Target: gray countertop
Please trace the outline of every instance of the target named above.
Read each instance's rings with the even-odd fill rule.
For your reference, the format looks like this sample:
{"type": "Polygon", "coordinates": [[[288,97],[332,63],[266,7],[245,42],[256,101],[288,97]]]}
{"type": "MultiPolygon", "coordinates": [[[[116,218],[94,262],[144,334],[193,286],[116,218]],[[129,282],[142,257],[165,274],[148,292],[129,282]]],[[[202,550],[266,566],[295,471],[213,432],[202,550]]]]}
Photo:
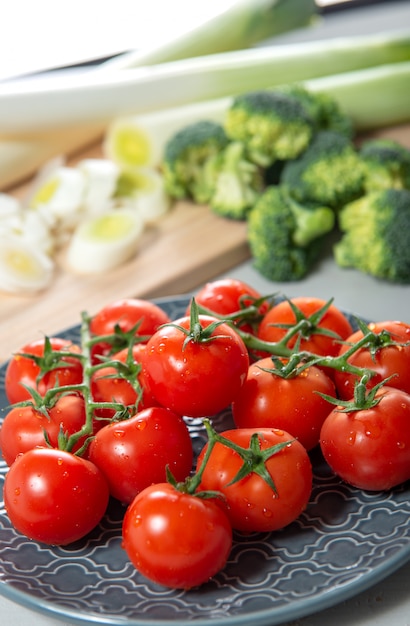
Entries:
{"type": "MultiPolygon", "coordinates": [[[[353,271],[337,268],[331,258],[327,258],[309,277],[297,283],[272,283],[259,275],[249,262],[235,268],[227,275],[244,280],[264,293],[279,292],[288,296],[305,295],[327,298],[334,297],[336,306],[369,319],[379,320],[394,319],[410,322],[410,286],[391,285],[353,271]]],[[[410,562],[383,581],[349,600],[323,611],[289,623],[284,626],[351,626],[410,626],[410,562]]],[[[317,37],[331,37],[335,35],[376,31],[391,28],[399,28],[410,25],[410,2],[396,2],[392,1],[330,14],[311,31],[302,31],[282,37],[282,41],[302,40],[317,37]]],[[[65,626],[64,622],[38,613],[16,604],[4,596],[0,596],[0,607],[1,623],[8,626],[65,626]]]]}

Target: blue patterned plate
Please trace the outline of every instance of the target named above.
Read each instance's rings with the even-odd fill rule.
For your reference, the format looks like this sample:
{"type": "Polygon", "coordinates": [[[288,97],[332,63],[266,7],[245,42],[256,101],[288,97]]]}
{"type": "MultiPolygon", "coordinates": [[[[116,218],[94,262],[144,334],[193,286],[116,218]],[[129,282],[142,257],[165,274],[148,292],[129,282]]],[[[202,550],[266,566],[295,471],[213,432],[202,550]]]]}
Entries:
{"type": "MultiPolygon", "coordinates": [[[[387,493],[370,493],[351,488],[333,475],[317,451],[312,456],[314,468],[314,485],[309,506],[299,519],[279,532],[236,537],[229,561],[223,571],[205,585],[190,591],[170,590],[145,580],[132,566],[121,546],[121,524],[124,508],[113,501],[101,525],[84,540],[69,546],[51,548],[28,540],[13,529],[4,510],[4,503],[0,501],[0,592],[12,600],[33,610],[75,623],[120,626],[180,626],[192,621],[198,626],[272,626],[322,610],[357,594],[386,577],[410,559],[410,486],[406,484],[387,493]]],[[[183,314],[189,299],[180,297],[157,301],[174,319],[183,314]]],[[[201,420],[188,420],[196,451],[204,444],[205,436],[201,420]]],[[[230,412],[219,414],[213,425],[219,430],[232,426],[230,412]]],[[[4,382],[5,365],[0,370],[0,406],[5,407],[4,382]]],[[[73,340],[78,339],[79,327],[61,333],[73,340]]],[[[1,490],[7,466],[0,458],[0,480],[1,490]]]]}

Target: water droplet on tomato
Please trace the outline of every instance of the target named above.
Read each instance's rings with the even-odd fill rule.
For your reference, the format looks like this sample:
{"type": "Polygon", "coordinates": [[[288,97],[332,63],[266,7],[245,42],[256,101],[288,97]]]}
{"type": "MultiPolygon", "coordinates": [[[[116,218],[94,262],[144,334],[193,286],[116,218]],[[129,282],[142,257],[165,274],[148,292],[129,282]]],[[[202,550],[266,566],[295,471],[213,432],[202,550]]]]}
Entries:
{"type": "Polygon", "coordinates": [[[57,461],[57,463],[60,467],[63,463],[63,458],[61,457],[59,457],[57,461]]]}
{"type": "Polygon", "coordinates": [[[21,489],[18,487],[14,489],[14,493],[17,497],[18,496],[21,494],[21,489]]]}
{"type": "Polygon", "coordinates": [[[144,420],[138,420],[136,423],[136,428],[141,431],[145,429],[147,424],[148,423],[144,420]]]}
{"type": "Polygon", "coordinates": [[[278,436],[283,436],[285,434],[283,430],[277,429],[273,429],[274,434],[276,434],[278,436]]]}
{"type": "Polygon", "coordinates": [[[381,429],[378,425],[374,424],[366,424],[365,427],[365,434],[367,437],[375,439],[380,437],[381,433],[381,429]]]}
{"type": "Polygon", "coordinates": [[[348,434],[347,441],[347,443],[350,445],[354,445],[354,444],[356,440],[356,436],[357,436],[356,432],[352,431],[348,434]]]}
{"type": "Polygon", "coordinates": [[[125,431],[121,429],[121,430],[119,429],[114,431],[114,437],[118,438],[119,439],[125,436],[125,431]]]}
{"type": "Polygon", "coordinates": [[[244,498],[244,502],[247,508],[250,509],[256,508],[255,507],[255,505],[247,500],[248,499],[244,498]]]}
{"type": "Polygon", "coordinates": [[[405,449],[406,448],[406,444],[404,442],[398,441],[397,443],[397,447],[401,450],[405,449]]]}
{"type": "Polygon", "coordinates": [[[264,508],[262,512],[264,517],[269,518],[271,518],[273,516],[273,512],[270,509],[264,508]]]}

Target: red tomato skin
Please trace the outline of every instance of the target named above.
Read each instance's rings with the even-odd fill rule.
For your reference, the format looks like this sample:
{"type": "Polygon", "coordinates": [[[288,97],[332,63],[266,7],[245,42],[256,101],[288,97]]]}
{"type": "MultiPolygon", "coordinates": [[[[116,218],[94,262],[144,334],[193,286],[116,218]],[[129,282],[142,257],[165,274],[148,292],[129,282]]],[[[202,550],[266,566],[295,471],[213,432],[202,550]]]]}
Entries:
{"type": "Polygon", "coordinates": [[[170,588],[183,589],[190,589],[206,582],[225,566],[232,546],[232,530],[224,509],[212,500],[181,493],[167,483],[150,486],[138,494],[126,511],[123,523],[123,546],[132,563],[141,574],[159,584],[170,588]]]}
{"type": "MultiPolygon", "coordinates": [[[[266,462],[266,466],[276,486],[277,496],[269,485],[258,475],[252,474],[231,485],[226,486],[236,475],[243,463],[238,454],[224,445],[216,443],[208,461],[201,480],[201,489],[219,491],[226,497],[227,513],[233,529],[247,533],[252,532],[270,532],[283,528],[295,520],[306,509],[311,494],[313,475],[309,456],[305,448],[288,433],[277,429],[259,429],[245,428],[226,431],[221,434],[241,446],[247,448],[253,433],[258,432],[262,450],[285,441],[289,441],[289,445],[273,456],[266,462]]],[[[206,450],[206,445],[198,457],[197,469],[199,468],[206,450]]]]}
{"type": "MultiPolygon", "coordinates": [[[[117,402],[126,406],[130,406],[135,404],[137,400],[137,393],[130,382],[116,375],[117,371],[114,366],[107,365],[105,368],[99,369],[93,374],[91,382],[91,391],[94,402],[117,402]]],[[[148,386],[143,370],[142,369],[137,377],[141,386],[142,394],[138,404],[138,410],[159,405],[148,386]]],[[[137,344],[132,347],[133,358],[134,362],[142,365],[143,360],[146,349],[146,344],[137,344]]],[[[112,419],[115,413],[113,409],[104,408],[100,409],[96,408],[95,415],[107,419],[112,419]]],[[[128,347],[111,356],[112,360],[117,360],[125,363],[128,355],[128,347]]]]}
{"type": "MultiPolygon", "coordinates": [[[[5,390],[8,401],[11,405],[31,398],[31,394],[22,385],[35,388],[43,397],[48,389],[55,387],[57,383],[62,386],[82,383],[83,369],[79,358],[64,357],[63,361],[67,362],[67,367],[60,367],[45,374],[37,384],[36,380],[40,370],[34,361],[28,357],[23,357],[18,353],[26,353],[41,357],[44,353],[44,340],[42,339],[25,345],[10,359],[6,367],[5,380],[5,390]]],[[[56,337],[51,337],[50,342],[53,350],[72,352],[78,354],[82,351],[79,347],[68,340],[56,337]]]]}
{"type": "Polygon", "coordinates": [[[277,375],[264,371],[264,369],[272,369],[272,360],[268,357],[252,364],[249,369],[247,379],[232,405],[232,411],[235,424],[238,428],[251,428],[256,430],[260,428],[275,428],[284,430],[293,436],[308,450],[313,449],[319,442],[320,429],[325,419],[332,409],[333,405],[318,394],[322,393],[335,397],[335,387],[331,379],[318,367],[312,366],[306,369],[298,375],[290,378],[283,378],[277,375]]]}
{"type": "MultiPolygon", "coordinates": [[[[152,392],[160,404],[182,415],[193,417],[201,417],[213,415],[228,407],[237,395],[246,378],[249,364],[249,356],[245,345],[234,329],[222,322],[212,333],[213,339],[205,343],[189,342],[183,347],[186,336],[182,331],[174,326],[163,327],[156,332],[147,343],[147,351],[144,358],[143,369],[152,392]]],[[[199,315],[200,321],[204,328],[215,321],[214,317],[199,315]]],[[[188,329],[190,325],[189,316],[176,320],[175,324],[188,329]]]]}
{"type": "MultiPolygon", "coordinates": [[[[361,348],[348,359],[349,364],[371,369],[377,373],[369,381],[367,385],[369,389],[374,387],[375,385],[393,375],[395,376],[389,380],[388,385],[410,393],[410,329],[410,325],[403,322],[386,320],[382,322],[370,323],[368,328],[373,332],[378,334],[385,329],[391,334],[393,341],[400,343],[409,343],[407,346],[384,346],[372,354],[365,348],[361,348]]],[[[344,400],[348,400],[353,397],[356,376],[342,371],[334,371],[334,378],[339,397],[344,400]]],[[[347,343],[355,343],[364,336],[360,329],[347,338],[347,343]]],[[[350,345],[342,345],[338,354],[342,355],[349,349],[350,345]]]]}
{"type": "Polygon", "coordinates": [[[184,481],[192,469],[193,451],[189,430],[180,415],[161,407],[152,407],[137,413],[133,418],[119,422],[113,422],[102,428],[96,435],[90,445],[88,457],[103,473],[109,485],[111,495],[125,504],[129,504],[138,493],[151,484],[166,481],[166,466],[168,465],[177,481],[184,481]]]}
{"type": "MultiPolygon", "coordinates": [[[[59,398],[55,406],[47,411],[47,415],[29,406],[12,408],[6,415],[0,429],[0,447],[3,458],[7,465],[11,466],[19,455],[33,448],[46,446],[44,432],[46,432],[51,446],[57,448],[60,429],[69,436],[80,431],[86,421],[84,400],[81,396],[67,395],[59,398]]],[[[84,443],[87,436],[80,439],[74,447],[73,452],[77,451],[84,443]]]]}
{"type": "Polygon", "coordinates": [[[380,389],[376,395],[383,398],[375,408],[346,413],[341,412],[336,409],[332,411],[321,427],[320,444],[324,458],[333,471],[346,482],[357,488],[373,491],[387,490],[402,483],[410,478],[410,394],[386,386],[380,389]]]}
{"type": "MultiPolygon", "coordinates": [[[[198,304],[221,316],[235,313],[245,306],[249,306],[253,301],[261,298],[262,296],[257,290],[239,279],[227,278],[209,282],[195,295],[195,299],[198,304]]],[[[264,302],[259,308],[259,312],[261,316],[265,315],[270,306],[268,302],[264,302]]],[[[241,331],[253,333],[254,331],[250,324],[240,324],[241,331]]],[[[187,308],[186,315],[189,315],[190,309],[190,304],[187,308]]]]}
{"type": "MultiPolygon", "coordinates": [[[[265,341],[278,342],[286,334],[287,330],[273,325],[278,324],[296,324],[296,319],[288,301],[284,300],[271,308],[264,317],[258,329],[258,337],[265,341]]],[[[339,351],[340,345],[340,341],[316,333],[307,338],[302,338],[300,345],[300,350],[305,350],[323,356],[336,356],[339,351]]],[[[323,317],[319,325],[324,328],[329,329],[336,333],[343,340],[353,333],[353,329],[347,317],[336,307],[332,304],[323,317]]],[[[308,317],[325,305],[326,301],[315,297],[295,297],[290,300],[294,304],[308,317]]],[[[293,348],[296,341],[296,336],[288,342],[288,347],[293,348]]]]}
{"type": "MultiPolygon", "coordinates": [[[[110,303],[97,312],[92,318],[90,324],[90,332],[94,335],[108,335],[114,333],[116,324],[120,327],[123,332],[129,332],[140,321],[140,324],[136,333],[137,337],[151,336],[161,325],[169,322],[170,318],[163,309],[151,301],[135,298],[124,298],[110,303]]],[[[99,344],[95,344],[92,349],[93,358],[96,360],[99,354],[105,355],[109,353],[111,348],[109,344],[102,342],[99,344]]]]}
{"type": "Polygon", "coordinates": [[[105,513],[109,497],[108,485],[99,469],[90,462],[67,452],[48,448],[35,448],[18,457],[6,475],[4,486],[4,501],[7,514],[17,531],[36,541],[50,545],[67,545],[84,537],[98,524],[105,513]]]}

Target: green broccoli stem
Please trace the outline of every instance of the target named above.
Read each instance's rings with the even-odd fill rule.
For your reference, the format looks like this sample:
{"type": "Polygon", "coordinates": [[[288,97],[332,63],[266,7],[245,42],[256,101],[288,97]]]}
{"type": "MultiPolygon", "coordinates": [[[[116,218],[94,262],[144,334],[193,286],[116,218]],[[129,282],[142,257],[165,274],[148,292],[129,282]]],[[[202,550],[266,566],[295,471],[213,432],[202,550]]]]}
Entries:
{"type": "Polygon", "coordinates": [[[296,223],[296,228],[292,237],[294,244],[301,247],[305,247],[321,236],[329,232],[333,229],[335,222],[335,214],[333,210],[327,207],[320,207],[309,209],[302,207],[292,200],[289,204],[291,211],[296,223]]]}

